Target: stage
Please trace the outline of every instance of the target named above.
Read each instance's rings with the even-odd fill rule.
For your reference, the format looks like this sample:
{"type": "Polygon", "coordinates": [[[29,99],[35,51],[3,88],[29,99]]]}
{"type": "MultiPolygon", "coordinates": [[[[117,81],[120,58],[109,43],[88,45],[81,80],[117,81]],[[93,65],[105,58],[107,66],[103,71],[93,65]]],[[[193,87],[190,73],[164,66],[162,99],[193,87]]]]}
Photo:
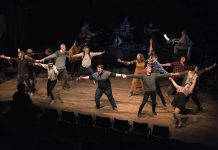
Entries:
{"type": "MultiPolygon", "coordinates": [[[[218,137],[218,125],[217,127],[218,109],[217,111],[218,106],[217,102],[211,98],[212,97],[203,91],[199,92],[199,97],[206,111],[202,112],[184,115],[183,117],[185,121],[184,127],[179,129],[175,128],[174,121],[172,115],[173,110],[170,104],[172,96],[163,95],[166,99],[167,103],[167,108],[162,107],[161,101],[157,95],[157,109],[156,107],[157,116],[153,116],[151,109],[151,103],[146,104],[143,110],[144,115],[143,118],[138,118],[137,113],[139,106],[142,100],[142,91],[138,87],[136,96],[129,97],[129,92],[131,83],[131,79],[116,78],[112,77],[111,80],[113,95],[117,104],[118,108],[118,112],[113,111],[110,104],[105,95],[103,95],[101,99],[101,103],[102,109],[96,110],[95,106],[94,97],[97,84],[95,84],[90,80],[85,80],[77,81],[73,80],[69,81],[71,88],[63,90],[61,86],[61,81],[58,82],[53,92],[55,99],[55,103],[49,104],[48,100],[43,99],[46,94],[46,74],[42,74],[37,78],[38,80],[37,88],[38,90],[31,98],[34,104],[43,108],[53,108],[59,110],[72,111],[76,113],[91,114],[94,118],[96,115],[110,117],[112,121],[114,118],[128,120],[131,125],[133,121],[141,122],[145,122],[149,124],[150,128],[155,124],[170,127],[170,134],[171,138],[193,143],[200,143],[212,146],[218,147],[217,141],[218,137]]],[[[16,91],[16,79],[12,79],[0,84],[1,93],[0,96],[0,101],[10,101],[14,92],[16,91]]],[[[167,79],[161,82],[161,89],[164,94],[169,83],[167,79]]],[[[195,113],[196,105],[190,100],[187,105],[187,108],[191,108],[195,113]]]]}

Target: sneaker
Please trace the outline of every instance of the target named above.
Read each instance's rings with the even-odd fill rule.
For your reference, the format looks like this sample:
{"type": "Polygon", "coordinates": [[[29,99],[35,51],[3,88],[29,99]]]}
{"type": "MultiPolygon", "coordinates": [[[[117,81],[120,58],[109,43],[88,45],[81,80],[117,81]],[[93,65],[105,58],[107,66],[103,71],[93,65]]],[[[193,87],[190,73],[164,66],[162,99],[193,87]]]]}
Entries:
{"type": "Polygon", "coordinates": [[[55,101],[56,100],[50,100],[49,104],[53,104],[55,101]]]}
{"type": "Polygon", "coordinates": [[[48,95],[47,100],[51,101],[53,99],[49,96],[48,95]]]}
{"type": "Polygon", "coordinates": [[[113,111],[118,112],[118,108],[116,106],[115,108],[114,106],[113,111]]]}
{"type": "Polygon", "coordinates": [[[140,112],[137,116],[138,118],[142,118],[142,114],[140,112]]]}
{"type": "Polygon", "coordinates": [[[177,128],[181,128],[183,125],[181,122],[177,124],[177,128]]]}
{"type": "Polygon", "coordinates": [[[48,96],[46,96],[42,98],[44,99],[42,100],[48,100],[48,96]]]}
{"type": "Polygon", "coordinates": [[[133,92],[130,92],[130,93],[129,97],[133,96],[133,92]]]}
{"type": "Polygon", "coordinates": [[[152,113],[155,115],[157,115],[157,113],[155,112],[152,113]]]}

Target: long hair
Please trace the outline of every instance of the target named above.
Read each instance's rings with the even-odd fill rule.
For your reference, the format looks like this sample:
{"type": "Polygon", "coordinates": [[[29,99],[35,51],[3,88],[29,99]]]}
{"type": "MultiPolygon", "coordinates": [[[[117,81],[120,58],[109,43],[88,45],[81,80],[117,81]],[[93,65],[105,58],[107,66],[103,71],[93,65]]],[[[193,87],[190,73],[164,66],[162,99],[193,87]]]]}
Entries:
{"type": "Polygon", "coordinates": [[[139,55],[140,58],[138,59],[137,57],[136,59],[138,63],[144,62],[145,60],[144,55],[141,53],[136,54],[139,55]]]}

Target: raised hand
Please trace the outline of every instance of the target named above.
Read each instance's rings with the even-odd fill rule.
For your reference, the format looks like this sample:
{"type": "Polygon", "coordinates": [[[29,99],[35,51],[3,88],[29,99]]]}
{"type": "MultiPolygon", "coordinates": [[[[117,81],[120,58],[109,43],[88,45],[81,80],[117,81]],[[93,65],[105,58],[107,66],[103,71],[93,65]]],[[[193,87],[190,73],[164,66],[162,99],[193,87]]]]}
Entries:
{"type": "Polygon", "coordinates": [[[122,63],[122,60],[121,59],[117,59],[118,62],[121,63],[122,63]]]}

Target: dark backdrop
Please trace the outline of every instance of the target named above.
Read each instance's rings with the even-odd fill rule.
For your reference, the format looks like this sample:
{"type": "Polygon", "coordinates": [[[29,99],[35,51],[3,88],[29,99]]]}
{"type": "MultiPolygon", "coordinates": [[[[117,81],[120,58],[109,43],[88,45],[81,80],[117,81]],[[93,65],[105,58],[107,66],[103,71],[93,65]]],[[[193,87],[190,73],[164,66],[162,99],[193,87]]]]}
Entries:
{"type": "Polygon", "coordinates": [[[45,47],[49,45],[58,45],[61,43],[66,43],[69,47],[74,39],[75,40],[79,32],[84,20],[86,20],[90,22],[91,29],[95,32],[102,28],[104,32],[113,32],[113,29],[118,26],[125,16],[129,16],[129,21],[134,25],[139,37],[143,32],[143,27],[149,23],[153,23],[156,27],[160,29],[160,34],[165,33],[177,35],[179,36],[182,29],[186,28],[195,44],[194,52],[196,61],[200,57],[204,57],[216,59],[217,49],[217,30],[218,22],[217,18],[218,10],[216,1],[194,0],[132,0],[130,1],[122,0],[70,0],[50,1],[32,0],[6,0],[0,2],[0,14],[5,15],[6,31],[1,38],[0,49],[8,52],[12,52],[16,51],[17,47],[21,47],[25,48],[32,47],[34,48],[45,47]]]}

